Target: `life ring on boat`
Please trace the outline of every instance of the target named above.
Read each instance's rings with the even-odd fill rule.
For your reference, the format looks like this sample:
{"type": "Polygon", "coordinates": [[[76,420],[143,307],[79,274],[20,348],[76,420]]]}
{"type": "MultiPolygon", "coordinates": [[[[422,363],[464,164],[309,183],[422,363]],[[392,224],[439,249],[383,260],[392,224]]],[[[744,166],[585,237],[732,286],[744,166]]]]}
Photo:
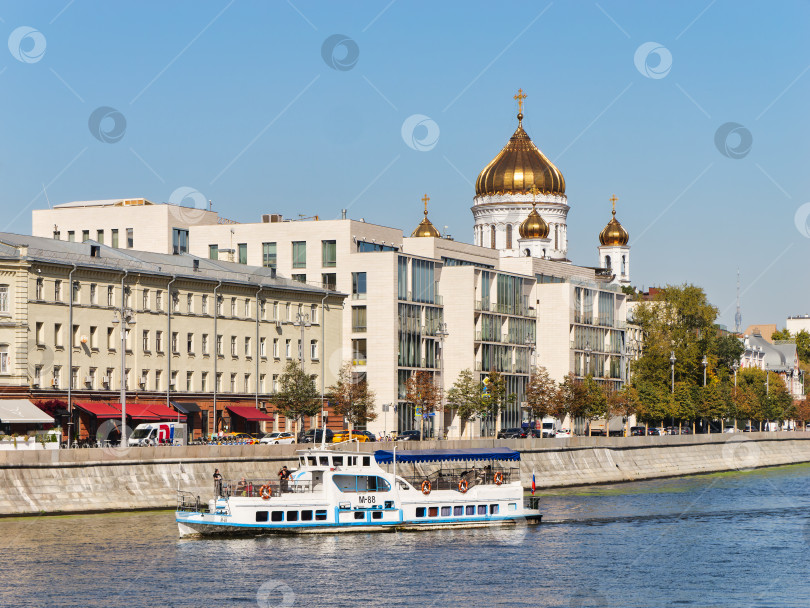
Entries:
{"type": "Polygon", "coordinates": [[[424,495],[428,495],[431,491],[431,484],[429,480],[425,479],[422,483],[421,486],[421,490],[424,495]]]}
{"type": "Polygon", "coordinates": [[[501,471],[497,471],[494,475],[494,483],[497,485],[501,485],[503,482],[503,474],[501,471]]]}
{"type": "Polygon", "coordinates": [[[458,484],[458,488],[459,492],[464,493],[468,492],[468,483],[466,479],[461,479],[458,484]]]}
{"type": "Polygon", "coordinates": [[[259,491],[261,498],[264,500],[268,500],[272,495],[272,489],[267,485],[262,485],[259,491]]]}

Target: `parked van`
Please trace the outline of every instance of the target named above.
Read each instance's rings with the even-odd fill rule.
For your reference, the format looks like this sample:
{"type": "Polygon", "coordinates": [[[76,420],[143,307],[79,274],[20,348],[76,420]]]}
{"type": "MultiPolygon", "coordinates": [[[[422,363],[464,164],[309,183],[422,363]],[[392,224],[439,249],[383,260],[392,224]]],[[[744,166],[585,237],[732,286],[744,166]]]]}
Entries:
{"type": "Polygon", "coordinates": [[[187,427],[186,423],[171,422],[157,422],[155,423],[144,423],[137,426],[128,440],[128,446],[134,446],[173,445],[187,445],[187,427]]]}

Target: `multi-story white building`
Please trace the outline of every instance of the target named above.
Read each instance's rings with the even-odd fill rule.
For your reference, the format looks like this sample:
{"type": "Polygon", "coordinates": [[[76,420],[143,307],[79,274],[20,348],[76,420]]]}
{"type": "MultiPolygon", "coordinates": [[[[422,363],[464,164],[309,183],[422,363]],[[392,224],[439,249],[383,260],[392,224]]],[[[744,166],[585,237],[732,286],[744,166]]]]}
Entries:
{"type": "MultiPolygon", "coordinates": [[[[92,242],[77,243],[0,232],[0,382],[6,395],[26,396],[38,402],[60,402],[63,414],[74,413],[68,420],[81,437],[94,437],[100,421],[112,418],[110,404],[119,403],[122,380],[126,390],[129,417],[133,424],[151,417],[138,404],[149,406],[161,403],[186,417],[196,436],[222,430],[257,430],[273,421],[272,396],[288,359],[302,359],[306,370],[327,388],[335,379],[332,368],[324,364],[340,347],[342,305],[345,295],[276,277],[273,269],[240,265],[182,254],[174,255],[112,248],[92,242]],[[303,344],[301,329],[295,322],[300,312],[308,317],[303,344]],[[122,316],[125,322],[123,367],[121,325],[122,316]]],[[[286,427],[288,421],[276,418],[272,425],[286,427]]]]}
{"type": "MultiPolygon", "coordinates": [[[[289,221],[276,214],[263,216],[261,223],[222,223],[211,217],[188,226],[187,247],[195,256],[269,268],[292,280],[349,294],[342,316],[342,353],[334,352],[327,364],[333,375],[344,361],[350,361],[356,373],[364,375],[377,396],[377,418],[367,426],[375,432],[388,433],[417,427],[413,407],[405,401],[405,382],[417,370],[429,371],[446,392],[462,370],[471,369],[481,378],[494,369],[504,374],[512,401],[498,423],[517,427],[525,415],[521,408],[531,365],[544,365],[558,382],[571,372],[581,378],[589,373],[612,390],[625,382],[628,358],[638,355],[639,347],[628,341],[627,298],[618,285],[629,282],[629,235],[614,217],[599,236],[599,267],[576,266],[567,261],[567,201],[562,173],[540,152],[523,129],[521,114],[517,130],[501,153],[479,174],[473,208],[475,245],[443,238],[428,219],[426,196],[423,220],[408,238],[401,230],[350,219],[289,221]]],[[[69,219],[77,208],[69,204],[42,213],[49,218],[34,223],[42,236],[51,236],[52,217],[91,235],[103,225],[128,225],[136,235],[153,228],[160,234],[175,234],[177,210],[164,213],[160,225],[152,216],[119,218],[117,214],[132,210],[104,203],[94,216],[84,216],[82,228],[69,219]]],[[[458,437],[462,426],[449,409],[433,431],[458,437]]],[[[167,240],[155,250],[166,251],[167,240]]]]}

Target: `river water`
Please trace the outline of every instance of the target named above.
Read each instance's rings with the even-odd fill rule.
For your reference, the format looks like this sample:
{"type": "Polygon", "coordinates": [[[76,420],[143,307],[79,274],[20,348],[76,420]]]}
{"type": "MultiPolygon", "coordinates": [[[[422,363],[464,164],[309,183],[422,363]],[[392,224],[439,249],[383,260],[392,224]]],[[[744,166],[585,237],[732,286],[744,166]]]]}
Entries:
{"type": "Polygon", "coordinates": [[[810,466],[798,465],[755,471],[542,492],[543,525],[501,529],[456,530],[409,533],[320,535],[230,539],[179,539],[172,512],[0,519],[0,606],[96,607],[119,606],[209,607],[213,606],[278,607],[386,606],[407,607],[487,606],[632,607],[684,606],[715,607],[810,607],[809,547],[810,543],[810,466]]]}

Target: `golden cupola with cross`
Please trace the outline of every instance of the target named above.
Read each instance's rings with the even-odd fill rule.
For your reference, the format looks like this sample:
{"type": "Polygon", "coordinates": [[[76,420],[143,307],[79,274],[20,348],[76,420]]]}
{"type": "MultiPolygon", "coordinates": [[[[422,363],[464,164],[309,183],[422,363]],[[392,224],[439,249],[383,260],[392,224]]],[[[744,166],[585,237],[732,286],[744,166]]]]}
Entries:
{"type": "Polygon", "coordinates": [[[543,248],[543,258],[567,262],[567,214],[570,208],[567,201],[565,180],[561,172],[534,143],[523,127],[525,93],[520,88],[516,94],[518,126],[505,146],[486,166],[480,173],[475,184],[475,195],[472,210],[475,222],[474,244],[499,250],[502,256],[511,257],[529,255],[517,240],[529,238],[548,238],[543,248]],[[546,236],[536,237],[543,232],[546,236]]]}
{"type": "Polygon", "coordinates": [[[612,206],[612,218],[599,235],[600,246],[598,248],[601,268],[608,269],[613,273],[613,283],[629,284],[629,263],[630,259],[629,235],[627,231],[616,218],[616,206],[617,198],[614,194],[610,199],[612,206]]]}
{"type": "Polygon", "coordinates": [[[430,199],[426,193],[422,199],[424,206],[424,217],[420,223],[412,233],[410,237],[428,237],[441,238],[441,234],[430,221],[428,218],[428,213],[427,204],[430,199]]]}

